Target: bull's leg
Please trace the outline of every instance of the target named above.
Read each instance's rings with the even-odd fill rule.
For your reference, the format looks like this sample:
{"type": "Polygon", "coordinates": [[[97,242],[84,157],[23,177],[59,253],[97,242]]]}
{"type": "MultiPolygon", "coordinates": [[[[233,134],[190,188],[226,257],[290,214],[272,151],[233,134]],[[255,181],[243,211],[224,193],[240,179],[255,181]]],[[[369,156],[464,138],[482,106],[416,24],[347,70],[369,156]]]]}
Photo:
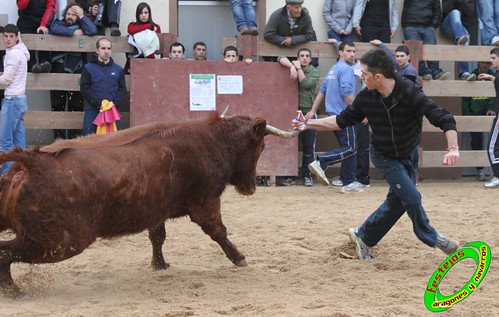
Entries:
{"type": "Polygon", "coordinates": [[[151,265],[155,270],[166,269],[170,266],[164,259],[163,253],[162,251],[162,247],[166,238],[166,232],[164,223],[163,223],[157,227],[149,229],[149,238],[152,244],[152,249],[153,253],[152,256],[151,265]]]}
{"type": "Polygon", "coordinates": [[[227,237],[227,231],[221,219],[220,206],[220,201],[219,199],[208,205],[193,207],[189,215],[192,221],[198,224],[206,234],[219,244],[226,255],[236,266],[245,267],[247,264],[245,257],[227,237]]]}
{"type": "Polygon", "coordinates": [[[25,295],[14,282],[12,278],[10,267],[13,262],[13,255],[11,249],[12,245],[12,241],[1,241],[0,244],[0,293],[5,296],[17,299],[22,297],[25,295]]]}

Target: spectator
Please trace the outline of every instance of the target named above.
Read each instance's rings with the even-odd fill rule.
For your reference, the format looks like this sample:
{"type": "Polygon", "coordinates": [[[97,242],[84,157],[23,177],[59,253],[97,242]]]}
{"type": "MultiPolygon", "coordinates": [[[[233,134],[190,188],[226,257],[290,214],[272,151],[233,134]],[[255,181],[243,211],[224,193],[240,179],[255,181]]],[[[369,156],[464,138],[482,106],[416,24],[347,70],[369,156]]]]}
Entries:
{"type": "Polygon", "coordinates": [[[207,55],[207,47],[205,43],[200,41],[198,42],[196,42],[193,46],[193,59],[196,60],[202,61],[207,60],[206,53],[207,55]]]}
{"type": "Polygon", "coordinates": [[[128,26],[129,41],[137,48],[138,52],[131,54],[127,54],[127,60],[125,66],[125,74],[130,74],[130,57],[139,58],[145,58],[154,59],[157,51],[159,51],[159,39],[156,35],[161,33],[161,29],[159,25],[155,23],[152,18],[152,12],[149,4],[142,2],[136,6],[136,22],[130,22],[128,26]]]}
{"type": "Polygon", "coordinates": [[[491,59],[491,64],[496,72],[494,76],[492,75],[483,73],[478,76],[478,80],[494,80],[494,83],[496,95],[496,101],[495,116],[493,121],[489,140],[488,145],[488,155],[491,166],[493,174],[493,179],[483,185],[487,188],[499,188],[499,123],[498,119],[499,113],[499,105],[496,103],[499,102],[499,47],[495,47],[490,51],[491,59]]]}
{"type": "Polygon", "coordinates": [[[169,48],[169,59],[176,60],[181,60],[185,59],[185,48],[183,44],[178,42],[175,42],[171,44],[169,48]]]}
{"type": "Polygon", "coordinates": [[[352,20],[354,9],[355,4],[355,0],[324,0],[323,11],[323,15],[324,19],[328,25],[328,38],[333,38],[340,42],[347,41],[353,41],[352,34],[353,27],[352,24],[352,20]]]}
{"type": "MultiPolygon", "coordinates": [[[[232,46],[228,46],[224,48],[223,55],[224,61],[228,63],[233,63],[241,60],[241,59],[239,55],[238,50],[236,47],[232,46]]],[[[244,61],[246,64],[250,64],[252,63],[252,59],[248,58],[244,59],[244,61]]]]}
{"type": "Polygon", "coordinates": [[[481,39],[481,45],[488,45],[499,46],[499,0],[477,0],[477,11],[478,17],[482,23],[482,28],[480,29],[481,39]]]}
{"type": "Polygon", "coordinates": [[[229,1],[237,29],[241,35],[245,35],[250,34],[255,36],[259,35],[258,34],[256,15],[255,11],[253,7],[253,0],[229,0],[229,1]]]}
{"type": "Polygon", "coordinates": [[[355,7],[352,20],[352,24],[355,32],[363,42],[368,42],[374,39],[378,39],[385,43],[390,43],[391,38],[395,33],[399,24],[397,7],[394,0],[356,0],[355,7]]]}
{"type": "MultiPolygon", "coordinates": [[[[4,60],[5,52],[4,50],[0,50],[0,61],[2,61],[4,60]]],[[[4,96],[4,89],[0,89],[0,100],[3,100],[4,96]]],[[[3,26],[0,26],[0,33],[3,37],[4,28],[3,26]]],[[[3,63],[0,63],[0,72],[2,72],[4,71],[3,67],[3,63]]]]}
{"type": "MultiPolygon", "coordinates": [[[[470,34],[477,34],[478,32],[476,8],[476,0],[442,0],[442,19],[440,28],[443,35],[452,40],[457,45],[469,45],[471,39],[470,34]]],[[[476,78],[469,73],[468,62],[458,62],[458,78],[462,80],[475,80],[476,78]]],[[[474,39],[474,44],[476,44],[476,39],[474,39]]]]}
{"type": "MultiPolygon", "coordinates": [[[[50,25],[57,12],[57,7],[56,0],[17,0],[18,14],[17,27],[22,34],[49,34],[50,25]]],[[[49,73],[51,70],[51,65],[48,51],[32,51],[30,55],[29,69],[34,73],[49,73]]]]}
{"type": "Polygon", "coordinates": [[[396,64],[396,69],[398,73],[414,82],[418,82],[417,81],[418,74],[415,68],[410,62],[410,52],[407,46],[403,45],[399,45],[396,49],[394,54],[385,44],[378,40],[371,40],[370,43],[381,48],[387,52],[395,60],[396,64]]]}
{"type": "MultiPolygon", "coordinates": [[[[331,68],[325,77],[321,86],[320,90],[315,99],[311,109],[305,116],[308,119],[314,118],[320,105],[325,101],[326,113],[330,116],[337,115],[345,109],[350,106],[354,99],[355,89],[355,77],[354,72],[351,66],[354,63],[356,50],[353,42],[342,42],[338,48],[339,58],[338,62],[331,68]]],[[[319,182],[324,185],[329,185],[329,181],[324,172],[327,167],[333,164],[341,162],[340,179],[343,185],[341,189],[341,193],[350,193],[361,192],[364,190],[355,183],[356,177],[356,161],[357,145],[355,127],[351,126],[334,132],[340,146],[319,156],[316,160],[309,164],[310,171],[315,174],[319,182]]]]}
{"type": "MultiPolygon", "coordinates": [[[[7,24],[4,28],[3,35],[3,39],[6,50],[3,62],[4,71],[0,78],[0,87],[5,89],[5,96],[2,103],[0,126],[0,152],[8,151],[15,147],[26,148],[26,134],[24,124],[24,117],[28,107],[25,93],[26,89],[27,67],[30,56],[29,52],[22,41],[18,27],[12,24],[7,24]]],[[[6,162],[2,164],[1,173],[3,175],[13,162],[6,162]]]]}
{"type": "MultiPolygon", "coordinates": [[[[307,48],[302,48],[297,53],[297,60],[291,62],[287,57],[282,57],[278,60],[281,65],[290,69],[290,77],[293,81],[298,79],[298,109],[305,115],[311,110],[315,98],[317,85],[320,79],[318,70],[310,64],[312,60],[311,51],[307,48]]],[[[300,133],[300,140],[302,144],[302,165],[301,169],[304,186],[313,186],[314,182],[311,173],[307,166],[314,161],[314,154],[316,135],[316,130],[308,130],[300,133]]],[[[295,177],[287,177],[282,184],[287,186],[296,184],[295,177]]]]}
{"type": "MultiPolygon", "coordinates": [[[[84,99],[83,135],[95,133],[97,126],[92,123],[99,113],[99,110],[103,100],[112,101],[118,110],[125,101],[126,93],[126,86],[124,72],[123,68],[114,62],[111,57],[112,49],[112,45],[109,39],[105,38],[101,38],[96,43],[96,52],[91,61],[83,67],[80,83],[80,89],[84,99]]],[[[119,121],[116,126],[119,130],[119,121]]]]}
{"type": "MultiPolygon", "coordinates": [[[[462,114],[466,116],[484,116],[482,115],[495,116],[496,98],[490,97],[462,97],[462,114]]],[[[495,72],[490,68],[491,64],[490,62],[478,62],[478,67],[473,72],[474,75],[478,77],[482,74],[488,74],[492,77],[495,76],[495,72]]],[[[483,139],[482,132],[470,132],[471,140],[471,146],[472,150],[483,150],[483,139]]],[[[476,167],[477,174],[476,179],[480,181],[485,181],[485,175],[483,167],[476,167]]],[[[482,78],[482,80],[486,80],[487,78],[482,78]]]]}
{"type": "Polygon", "coordinates": [[[417,237],[428,246],[439,248],[448,255],[456,251],[460,246],[455,240],[442,235],[431,226],[421,202],[421,196],[416,186],[418,163],[418,146],[421,135],[423,114],[431,123],[443,130],[447,143],[447,152],[443,159],[443,165],[455,165],[459,159],[458,142],[455,119],[450,113],[425,96],[420,87],[411,81],[396,73],[392,58],[382,49],[373,49],[361,57],[362,79],[367,87],[358,94],[353,103],[338,115],[317,119],[307,119],[303,116],[298,120],[293,120],[293,128],[336,131],[358,123],[367,117],[373,131],[373,137],[371,145],[371,158],[373,163],[390,186],[385,201],[358,227],[350,228],[348,232],[360,259],[371,260],[370,248],[378,244],[406,211],[412,222],[414,231],[417,237]],[[386,109],[390,109],[390,116],[386,115],[386,109]]]}
{"type": "MultiPolygon", "coordinates": [[[[307,9],[302,8],[303,0],[286,0],[286,5],[282,8],[278,9],[271,14],[264,31],[264,39],[268,42],[281,47],[291,47],[311,41],[313,41],[315,37],[315,33],[312,25],[312,21],[307,9]]],[[[277,61],[277,57],[265,57],[265,61],[277,61]]]]}
{"type": "MultiPolygon", "coordinates": [[[[82,35],[92,36],[97,33],[97,29],[95,25],[84,13],[83,9],[76,3],[67,6],[63,13],[64,19],[60,20],[56,19],[51,25],[50,29],[50,33],[54,35],[71,37],[69,36],[82,35]]],[[[52,71],[55,73],[80,73],[86,60],[86,54],[74,52],[52,52],[52,71]]],[[[62,91],[52,90],[50,93],[51,99],[52,111],[83,111],[82,98],[80,91],[62,91]]],[[[81,130],[72,130],[54,129],[54,139],[62,139],[73,138],[82,133],[81,130]]]]}
{"type": "MultiPolygon", "coordinates": [[[[441,15],[440,0],[405,0],[403,5],[402,20],[402,24],[405,40],[423,41],[423,44],[433,45],[437,44],[436,35],[436,28],[438,28],[440,24],[441,15]]],[[[425,80],[430,80],[434,79],[439,80],[445,80],[450,77],[450,73],[442,71],[439,67],[439,61],[427,61],[421,60],[418,65],[419,71],[419,75],[425,80]]]]}
{"type": "Polygon", "coordinates": [[[106,27],[110,28],[110,36],[121,36],[121,32],[119,28],[121,9],[121,0],[76,0],[76,4],[77,3],[82,7],[87,14],[94,22],[98,28],[98,35],[105,35],[105,29],[106,27]]]}

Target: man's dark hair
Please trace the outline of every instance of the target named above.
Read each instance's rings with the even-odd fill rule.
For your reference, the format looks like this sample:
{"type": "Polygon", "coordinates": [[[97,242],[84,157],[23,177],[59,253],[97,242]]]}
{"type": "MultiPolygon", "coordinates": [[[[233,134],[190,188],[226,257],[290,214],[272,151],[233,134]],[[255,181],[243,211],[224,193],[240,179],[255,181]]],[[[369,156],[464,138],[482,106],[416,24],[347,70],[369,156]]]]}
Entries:
{"type": "Polygon", "coordinates": [[[207,47],[205,43],[201,41],[196,42],[193,46],[193,50],[194,49],[198,46],[202,46],[207,47]]]}
{"type": "Polygon", "coordinates": [[[494,47],[496,48],[491,49],[490,54],[493,54],[499,57],[499,47],[494,47]]]}
{"type": "Polygon", "coordinates": [[[355,44],[351,41],[344,41],[342,42],[341,42],[338,48],[339,51],[343,51],[344,49],[347,45],[351,47],[355,47],[355,44]]]}
{"type": "Polygon", "coordinates": [[[230,46],[232,45],[225,47],[223,51],[223,55],[225,58],[225,54],[229,51],[235,51],[237,56],[239,56],[239,54],[238,49],[234,46],[230,46]]]}
{"type": "Polygon", "coordinates": [[[408,47],[404,45],[402,45],[398,46],[395,50],[395,52],[400,52],[404,53],[409,56],[410,54],[409,48],[408,47]]]}
{"type": "Polygon", "coordinates": [[[311,49],[306,48],[302,48],[300,49],[299,49],[297,53],[297,57],[299,57],[300,53],[303,51],[305,51],[309,53],[311,57],[312,54],[310,50],[311,49]]]}
{"type": "Polygon", "coordinates": [[[172,48],[175,47],[180,46],[182,49],[182,53],[185,53],[185,48],[183,44],[179,42],[175,42],[171,44],[169,48],[169,52],[171,53],[172,52],[172,48]]]}
{"type": "MultiPolygon", "coordinates": [[[[78,7],[82,9],[83,11],[84,12],[85,12],[81,6],[77,3],[74,3],[69,5],[64,9],[63,14],[63,19],[65,22],[66,15],[68,10],[73,7],[78,7]]],[[[80,18],[77,16],[76,24],[78,24],[80,22],[80,18]]]]}
{"type": "Polygon", "coordinates": [[[395,67],[394,62],[391,56],[386,52],[382,49],[372,49],[363,55],[360,60],[361,64],[366,65],[369,71],[374,75],[380,73],[386,78],[395,78],[395,67]]]}
{"type": "Polygon", "coordinates": [[[19,32],[19,30],[17,26],[13,24],[8,24],[4,26],[3,34],[4,33],[14,33],[16,36],[19,32]]]}

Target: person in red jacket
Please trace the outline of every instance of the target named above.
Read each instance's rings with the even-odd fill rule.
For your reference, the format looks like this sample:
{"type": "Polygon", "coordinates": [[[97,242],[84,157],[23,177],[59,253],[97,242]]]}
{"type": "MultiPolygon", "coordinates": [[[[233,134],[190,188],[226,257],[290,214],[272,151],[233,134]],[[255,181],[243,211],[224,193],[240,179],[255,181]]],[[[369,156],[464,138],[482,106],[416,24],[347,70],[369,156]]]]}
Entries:
{"type": "MultiPolygon", "coordinates": [[[[147,30],[152,30],[159,34],[161,33],[161,29],[159,25],[153,22],[151,8],[149,4],[144,2],[142,2],[137,5],[136,12],[136,22],[130,22],[128,26],[128,35],[134,35],[140,32],[147,30]]],[[[125,74],[129,74],[130,59],[128,57],[125,67],[125,74]]],[[[147,56],[139,56],[139,58],[155,58],[154,53],[147,56]]]]}

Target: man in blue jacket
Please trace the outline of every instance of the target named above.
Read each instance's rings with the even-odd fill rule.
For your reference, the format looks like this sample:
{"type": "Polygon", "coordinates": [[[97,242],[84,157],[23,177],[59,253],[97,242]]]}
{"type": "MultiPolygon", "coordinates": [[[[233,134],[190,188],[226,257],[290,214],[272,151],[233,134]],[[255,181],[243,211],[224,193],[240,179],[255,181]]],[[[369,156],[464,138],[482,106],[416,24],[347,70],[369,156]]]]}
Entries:
{"type": "MultiPolygon", "coordinates": [[[[126,93],[126,85],[123,67],[115,63],[111,57],[112,49],[112,45],[109,39],[105,38],[101,38],[96,43],[96,52],[91,61],[83,67],[80,83],[80,89],[84,99],[83,135],[96,133],[97,126],[92,123],[99,113],[99,110],[103,100],[112,101],[118,110],[125,101],[126,93]]],[[[119,120],[117,126],[119,130],[119,120]]]]}

